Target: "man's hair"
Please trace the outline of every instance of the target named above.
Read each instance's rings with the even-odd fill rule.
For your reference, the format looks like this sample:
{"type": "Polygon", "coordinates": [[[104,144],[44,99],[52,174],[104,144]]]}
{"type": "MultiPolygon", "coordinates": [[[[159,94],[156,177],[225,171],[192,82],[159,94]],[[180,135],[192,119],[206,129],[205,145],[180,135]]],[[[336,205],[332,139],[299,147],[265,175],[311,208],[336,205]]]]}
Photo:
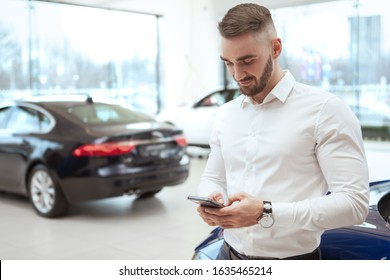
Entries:
{"type": "Polygon", "coordinates": [[[260,33],[266,31],[270,31],[276,35],[276,31],[274,25],[270,11],[265,7],[256,4],[250,3],[240,4],[230,9],[225,15],[218,25],[218,29],[222,37],[229,38],[237,36],[246,33],[250,32],[255,33],[260,33]]]}

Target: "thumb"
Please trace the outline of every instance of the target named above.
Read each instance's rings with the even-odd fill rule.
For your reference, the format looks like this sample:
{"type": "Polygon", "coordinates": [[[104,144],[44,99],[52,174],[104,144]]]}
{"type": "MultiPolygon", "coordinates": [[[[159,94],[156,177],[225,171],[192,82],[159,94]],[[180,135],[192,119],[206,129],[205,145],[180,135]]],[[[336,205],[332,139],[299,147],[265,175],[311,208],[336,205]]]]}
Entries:
{"type": "Polygon", "coordinates": [[[240,201],[246,198],[247,196],[246,197],[245,193],[239,192],[241,193],[236,193],[229,196],[228,201],[228,203],[229,205],[233,203],[233,202],[240,201]]]}
{"type": "Polygon", "coordinates": [[[220,203],[224,204],[224,199],[222,193],[218,192],[214,192],[211,196],[211,200],[212,199],[220,203]]]}

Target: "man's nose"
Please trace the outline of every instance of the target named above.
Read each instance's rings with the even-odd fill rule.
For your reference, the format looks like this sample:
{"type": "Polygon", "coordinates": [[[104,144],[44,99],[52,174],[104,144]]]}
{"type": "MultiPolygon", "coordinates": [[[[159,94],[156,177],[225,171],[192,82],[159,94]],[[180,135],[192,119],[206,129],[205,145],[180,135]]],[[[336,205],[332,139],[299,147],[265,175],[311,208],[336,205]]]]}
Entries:
{"type": "Polygon", "coordinates": [[[244,71],[239,67],[234,67],[234,71],[233,75],[234,79],[238,81],[246,77],[246,75],[245,71],[244,71]]]}

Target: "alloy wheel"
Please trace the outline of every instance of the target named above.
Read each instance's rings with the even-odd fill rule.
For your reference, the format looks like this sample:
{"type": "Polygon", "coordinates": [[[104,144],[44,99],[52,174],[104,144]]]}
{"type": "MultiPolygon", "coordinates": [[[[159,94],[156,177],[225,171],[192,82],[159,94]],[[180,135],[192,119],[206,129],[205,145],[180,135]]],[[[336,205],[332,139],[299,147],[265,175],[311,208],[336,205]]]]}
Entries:
{"type": "Polygon", "coordinates": [[[55,197],[56,193],[52,178],[50,176],[46,171],[42,170],[38,170],[32,175],[30,184],[31,198],[34,205],[38,211],[44,214],[50,212],[53,208],[55,201],[55,197]]]}

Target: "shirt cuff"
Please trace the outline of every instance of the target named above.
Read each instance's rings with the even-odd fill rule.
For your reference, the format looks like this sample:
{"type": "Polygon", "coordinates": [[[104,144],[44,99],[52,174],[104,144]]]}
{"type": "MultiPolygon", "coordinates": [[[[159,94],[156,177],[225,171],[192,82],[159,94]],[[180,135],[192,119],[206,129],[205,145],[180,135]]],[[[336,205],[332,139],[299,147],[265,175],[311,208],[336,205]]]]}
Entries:
{"type": "Polygon", "coordinates": [[[274,225],[277,226],[285,227],[289,227],[293,226],[294,222],[294,207],[292,203],[276,203],[272,202],[272,212],[274,217],[275,223],[274,225]]]}

